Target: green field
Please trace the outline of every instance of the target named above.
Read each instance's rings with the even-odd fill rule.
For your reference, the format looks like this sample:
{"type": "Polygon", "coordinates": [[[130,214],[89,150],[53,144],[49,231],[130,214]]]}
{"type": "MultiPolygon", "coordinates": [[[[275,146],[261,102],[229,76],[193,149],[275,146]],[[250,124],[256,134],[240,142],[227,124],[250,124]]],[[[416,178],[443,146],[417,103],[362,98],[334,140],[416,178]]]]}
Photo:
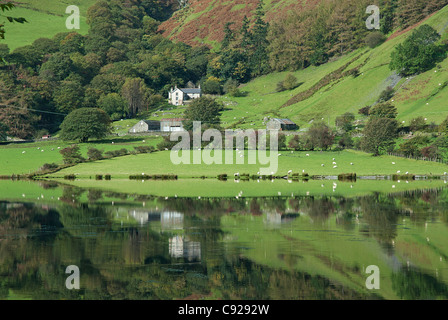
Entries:
{"type": "MultiPolygon", "coordinates": [[[[311,175],[337,175],[341,173],[356,173],[360,175],[390,175],[399,172],[403,175],[407,172],[418,175],[443,175],[448,169],[447,165],[433,162],[421,161],[389,156],[374,157],[362,152],[347,150],[340,152],[281,152],[279,156],[271,159],[273,164],[278,158],[278,168],[277,175],[286,175],[289,170],[302,174],[303,171],[311,175]],[[337,168],[333,168],[333,161],[337,163],[337,168]]],[[[248,154],[246,150],[244,164],[236,164],[237,151],[235,151],[234,164],[226,164],[223,159],[223,164],[181,164],[177,165],[172,163],[169,150],[149,154],[133,155],[81,164],[59,171],[51,176],[55,178],[70,174],[75,174],[82,178],[88,178],[97,174],[109,174],[117,178],[126,178],[130,175],[141,174],[175,174],[182,178],[207,176],[215,178],[218,174],[227,174],[232,178],[237,173],[257,174],[261,168],[266,168],[270,165],[256,164],[248,164],[248,154]]],[[[191,153],[201,153],[196,150],[191,153]]]]}
{"type": "Polygon", "coordinates": [[[10,16],[17,17],[23,17],[29,22],[24,24],[12,23],[6,23],[5,28],[6,30],[5,39],[0,42],[8,45],[11,50],[23,46],[31,44],[35,40],[42,37],[51,38],[56,34],[62,32],[75,31],[81,34],[87,34],[88,30],[88,26],[86,22],[87,9],[97,1],[95,0],[73,0],[69,2],[64,2],[52,0],[23,0],[16,3],[16,8],[6,14],[10,16]],[[70,15],[65,13],[69,5],[75,5],[79,7],[80,11],[80,30],[68,30],[66,27],[66,20],[70,15]]]}
{"type": "MultiPolygon", "coordinates": [[[[0,175],[27,174],[38,171],[41,166],[46,163],[50,163],[63,164],[62,155],[58,152],[64,148],[71,145],[73,143],[55,140],[38,142],[18,144],[11,144],[0,146],[0,175]]],[[[129,151],[133,151],[135,146],[156,146],[161,139],[160,137],[110,137],[106,140],[92,142],[79,144],[81,151],[83,157],[87,157],[87,150],[91,147],[96,148],[105,152],[125,148],[129,151]]]]}

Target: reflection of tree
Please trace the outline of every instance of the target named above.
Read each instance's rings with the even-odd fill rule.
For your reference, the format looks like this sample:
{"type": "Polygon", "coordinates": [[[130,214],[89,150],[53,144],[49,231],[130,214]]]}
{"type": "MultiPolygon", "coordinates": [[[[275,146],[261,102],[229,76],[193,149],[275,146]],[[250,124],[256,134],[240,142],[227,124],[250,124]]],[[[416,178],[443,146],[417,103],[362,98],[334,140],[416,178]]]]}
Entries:
{"type": "Polygon", "coordinates": [[[393,273],[391,277],[392,281],[392,287],[399,297],[406,300],[425,300],[448,299],[448,286],[445,284],[440,282],[434,277],[416,270],[410,269],[408,270],[404,269],[397,273],[393,273]]]}
{"type": "Polygon", "coordinates": [[[326,197],[320,198],[309,197],[304,199],[305,208],[302,209],[309,214],[308,215],[315,221],[324,221],[328,219],[330,215],[335,212],[335,205],[331,198],[326,197]]]}
{"type": "Polygon", "coordinates": [[[66,203],[75,203],[79,202],[81,196],[85,191],[85,189],[75,187],[71,186],[64,186],[63,189],[63,193],[61,197],[60,196],[60,200],[66,203]]]}
{"type": "Polygon", "coordinates": [[[235,257],[226,260],[221,264],[208,269],[208,273],[210,281],[215,290],[218,290],[223,299],[230,299],[243,300],[247,299],[270,300],[316,299],[360,299],[365,297],[348,288],[333,284],[326,278],[319,276],[313,276],[306,273],[276,269],[257,264],[247,259],[235,257]]]}
{"type": "Polygon", "coordinates": [[[89,202],[95,202],[99,200],[103,197],[103,194],[101,190],[91,189],[88,191],[88,195],[87,195],[89,202]]]}
{"type": "Polygon", "coordinates": [[[364,221],[367,222],[368,233],[374,237],[382,244],[390,248],[392,241],[397,235],[396,225],[400,212],[395,203],[393,197],[385,196],[378,194],[361,198],[360,203],[364,221]]]}

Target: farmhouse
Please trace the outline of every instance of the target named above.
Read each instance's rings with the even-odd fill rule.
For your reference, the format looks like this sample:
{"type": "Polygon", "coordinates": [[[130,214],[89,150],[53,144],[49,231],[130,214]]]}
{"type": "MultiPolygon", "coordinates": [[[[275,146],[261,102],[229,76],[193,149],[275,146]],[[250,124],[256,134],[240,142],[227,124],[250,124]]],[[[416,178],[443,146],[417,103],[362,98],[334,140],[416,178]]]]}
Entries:
{"type": "Polygon", "coordinates": [[[280,131],[294,130],[298,129],[298,126],[292,121],[288,119],[284,119],[272,118],[267,124],[267,130],[282,130],[280,131]]]}
{"type": "Polygon", "coordinates": [[[161,125],[160,121],[152,120],[141,120],[129,130],[129,133],[142,133],[152,131],[160,131],[161,127],[161,125]]]}
{"type": "Polygon", "coordinates": [[[185,119],[179,118],[165,118],[167,119],[162,119],[160,122],[160,130],[163,132],[181,131],[185,131],[184,130],[182,122],[185,119]]]}
{"type": "Polygon", "coordinates": [[[195,99],[200,98],[202,94],[200,86],[197,88],[177,88],[177,86],[173,89],[172,87],[169,93],[169,103],[173,105],[182,105],[189,102],[193,99],[195,99]]]}

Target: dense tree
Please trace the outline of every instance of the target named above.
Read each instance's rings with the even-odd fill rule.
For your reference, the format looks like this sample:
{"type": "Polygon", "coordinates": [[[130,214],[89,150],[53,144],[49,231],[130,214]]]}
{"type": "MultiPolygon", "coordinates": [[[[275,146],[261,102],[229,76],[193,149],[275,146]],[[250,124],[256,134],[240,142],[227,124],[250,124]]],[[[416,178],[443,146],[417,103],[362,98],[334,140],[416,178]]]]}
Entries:
{"type": "Polygon", "coordinates": [[[350,131],[353,127],[353,122],[355,119],[355,115],[352,113],[348,112],[340,116],[336,117],[335,121],[335,125],[340,128],[347,132],[348,131],[350,131]]]}
{"type": "Polygon", "coordinates": [[[7,134],[9,130],[9,127],[5,125],[6,124],[0,122],[0,141],[6,140],[7,134]]]}
{"type": "Polygon", "coordinates": [[[410,130],[413,132],[424,130],[427,126],[425,118],[424,118],[421,116],[411,119],[410,124],[410,130]]]}
{"type": "Polygon", "coordinates": [[[391,56],[390,69],[395,70],[400,74],[404,76],[407,76],[420,73],[426,71],[435,67],[436,63],[446,58],[447,52],[447,46],[438,44],[437,43],[441,36],[433,28],[428,25],[423,25],[416,30],[401,44],[396,47],[391,56]]]}
{"type": "Polygon", "coordinates": [[[317,148],[323,150],[327,150],[333,145],[335,136],[327,125],[323,123],[313,123],[309,130],[306,134],[305,141],[306,148],[313,150],[317,148]]]}
{"type": "Polygon", "coordinates": [[[361,147],[364,151],[373,153],[374,156],[378,156],[383,152],[393,149],[395,139],[398,137],[398,122],[393,118],[371,117],[367,123],[364,129],[363,135],[361,142],[361,147]]]}
{"type": "Polygon", "coordinates": [[[69,56],[61,52],[56,52],[44,63],[42,65],[39,72],[41,77],[48,80],[56,80],[58,81],[63,80],[68,77],[71,72],[75,72],[75,68],[72,61],[69,56]]]}
{"type": "Polygon", "coordinates": [[[397,111],[396,107],[389,102],[385,102],[387,103],[380,103],[374,106],[369,110],[369,114],[371,117],[382,118],[389,118],[393,119],[397,117],[397,111]]]}
{"type": "Polygon", "coordinates": [[[206,97],[205,96],[198,99],[193,100],[188,106],[184,113],[184,126],[186,130],[192,130],[193,126],[193,121],[200,121],[203,127],[219,127],[220,123],[220,116],[223,109],[223,104],[219,102],[212,98],[206,97]]]}
{"type": "Polygon", "coordinates": [[[74,110],[81,107],[83,103],[84,89],[79,81],[62,81],[59,85],[54,92],[54,102],[57,108],[60,112],[69,113],[74,110]]]}
{"type": "Polygon", "coordinates": [[[128,108],[128,104],[126,100],[117,93],[111,93],[102,96],[98,101],[98,106],[103,110],[110,116],[112,120],[117,120],[125,118],[127,116],[128,108]]]}
{"type": "Polygon", "coordinates": [[[32,138],[36,130],[36,125],[40,117],[38,117],[25,107],[20,105],[16,106],[10,105],[12,106],[0,107],[0,122],[8,128],[8,136],[15,137],[23,139],[27,139],[32,138]]]}
{"type": "Polygon", "coordinates": [[[104,137],[111,132],[111,121],[107,113],[100,109],[96,108],[81,108],[71,112],[64,120],[60,127],[61,127],[60,137],[64,140],[76,140],[82,142],[87,142],[89,138],[95,138],[99,139],[104,137]]]}
{"type": "Polygon", "coordinates": [[[415,156],[420,155],[420,149],[426,145],[429,141],[427,137],[423,136],[418,136],[411,139],[405,141],[401,144],[400,145],[398,151],[402,154],[406,156],[415,156]]]}

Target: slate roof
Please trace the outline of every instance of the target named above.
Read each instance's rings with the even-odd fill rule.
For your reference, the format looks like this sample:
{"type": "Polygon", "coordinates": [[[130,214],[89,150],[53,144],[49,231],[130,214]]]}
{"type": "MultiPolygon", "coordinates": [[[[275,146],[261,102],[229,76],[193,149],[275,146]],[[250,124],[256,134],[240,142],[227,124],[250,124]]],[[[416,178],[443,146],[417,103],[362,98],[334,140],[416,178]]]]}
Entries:
{"type": "Polygon", "coordinates": [[[179,88],[180,90],[186,94],[201,94],[201,89],[199,88],[179,88]]]}
{"type": "Polygon", "coordinates": [[[294,125],[296,124],[292,121],[288,119],[282,119],[274,118],[273,120],[278,122],[282,124],[289,125],[294,125]]]}

